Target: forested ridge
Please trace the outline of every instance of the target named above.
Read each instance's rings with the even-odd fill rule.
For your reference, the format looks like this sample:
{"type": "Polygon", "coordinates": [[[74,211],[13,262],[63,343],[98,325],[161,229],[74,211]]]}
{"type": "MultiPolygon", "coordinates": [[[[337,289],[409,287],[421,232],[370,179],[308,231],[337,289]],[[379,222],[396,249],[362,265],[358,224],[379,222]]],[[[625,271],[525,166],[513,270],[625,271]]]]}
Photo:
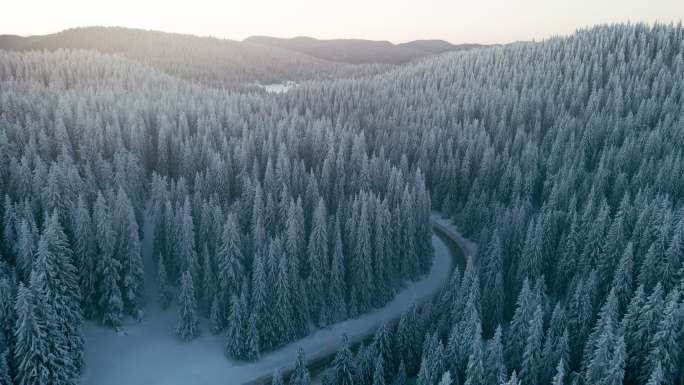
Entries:
{"type": "MultiPolygon", "coordinates": [[[[179,302],[177,335],[188,341],[198,334],[198,313],[210,319],[211,331],[225,333],[227,355],[249,361],[320,326],[360,314],[387,302],[406,279],[416,279],[431,266],[430,213],[434,209],[453,218],[464,234],[478,243],[478,252],[431,303],[407,310],[397,325],[380,327],[371,345],[353,351],[346,342],[322,382],[337,385],[402,385],[412,377],[420,384],[682,384],[684,380],[684,205],[684,31],[680,25],[605,25],[535,44],[523,43],[432,58],[378,75],[304,83],[281,95],[221,90],[192,84],[122,58],[83,51],[0,53],[0,193],[4,195],[0,305],[3,329],[0,377],[9,383],[76,383],[83,361],[78,325],[85,316],[116,327],[126,315],[136,316],[144,301],[179,302]],[[141,239],[145,225],[153,228],[161,298],[144,298],[141,239]]],[[[289,384],[309,385],[310,379],[301,353],[289,384]]],[[[284,383],[276,372],[273,383],[284,383]]]]}
{"type": "Polygon", "coordinates": [[[93,50],[106,54],[116,54],[139,62],[166,73],[211,87],[230,88],[246,88],[256,82],[264,84],[320,78],[331,78],[350,77],[387,71],[391,66],[383,64],[353,65],[324,60],[295,51],[277,47],[267,47],[245,41],[241,42],[233,40],[119,27],[82,27],[65,30],[54,34],[23,37],[12,35],[0,35],[0,49],[19,51],[29,51],[70,49],[75,50],[82,49],[93,50]]]}

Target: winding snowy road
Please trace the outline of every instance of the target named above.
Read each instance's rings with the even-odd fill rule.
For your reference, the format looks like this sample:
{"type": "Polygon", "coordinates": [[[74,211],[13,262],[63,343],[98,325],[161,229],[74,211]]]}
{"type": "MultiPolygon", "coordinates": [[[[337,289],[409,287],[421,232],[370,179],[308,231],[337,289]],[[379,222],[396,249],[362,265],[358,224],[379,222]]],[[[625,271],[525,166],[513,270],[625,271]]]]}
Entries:
{"type": "MultiPolygon", "coordinates": [[[[265,353],[259,361],[251,363],[232,361],[225,357],[222,335],[211,335],[204,319],[201,325],[202,335],[189,343],[181,342],[174,334],[176,311],[173,307],[164,311],[150,304],[145,322],[124,325],[120,334],[91,322],[84,324],[84,334],[86,338],[86,370],[82,378],[82,385],[227,385],[264,382],[269,379],[273,371],[278,368],[287,371],[293,366],[298,348],[303,347],[308,361],[312,363],[334,354],[340,345],[343,334],[347,334],[352,342],[359,341],[373,334],[380,324],[396,320],[410,303],[419,303],[432,297],[449,278],[454,259],[463,255],[455,256],[440,237],[433,235],[432,240],[435,254],[430,273],[419,281],[410,283],[385,306],[354,319],[346,320],[317,331],[276,351],[265,353]]],[[[466,240],[448,223],[433,215],[432,219],[436,232],[447,237],[467,253],[474,252],[473,245],[466,240]]]]}

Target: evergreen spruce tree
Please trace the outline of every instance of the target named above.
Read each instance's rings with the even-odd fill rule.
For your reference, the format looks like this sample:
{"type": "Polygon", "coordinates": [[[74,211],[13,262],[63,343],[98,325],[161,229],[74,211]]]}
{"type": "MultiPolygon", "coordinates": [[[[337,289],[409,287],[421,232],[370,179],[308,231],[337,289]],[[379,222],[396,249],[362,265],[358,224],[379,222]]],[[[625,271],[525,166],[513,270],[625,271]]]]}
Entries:
{"type": "Polygon", "coordinates": [[[562,359],[566,364],[569,358],[569,352],[567,322],[564,307],[558,302],[555,306],[550,319],[548,328],[545,333],[544,345],[542,351],[543,363],[540,375],[540,383],[550,383],[556,372],[556,367],[558,362],[562,359]]]}
{"type": "Polygon", "coordinates": [[[292,291],[290,285],[289,263],[283,249],[282,242],[277,238],[271,245],[269,252],[272,258],[278,261],[276,274],[275,291],[274,324],[273,335],[282,343],[288,342],[295,338],[295,329],[293,323],[292,299],[290,295],[292,291]]]}
{"type": "Polygon", "coordinates": [[[506,350],[507,360],[513,368],[519,368],[522,361],[523,354],[527,339],[529,323],[533,318],[535,310],[537,306],[534,295],[529,285],[529,280],[525,279],[516,304],[516,309],[507,334],[507,339],[506,350]]]}
{"type": "Polygon", "coordinates": [[[38,245],[34,261],[31,279],[31,288],[34,292],[35,306],[46,315],[47,338],[49,351],[49,356],[56,360],[49,366],[53,377],[51,381],[56,384],[70,384],[76,382],[84,363],[83,352],[84,342],[80,332],[81,316],[79,288],[75,269],[71,262],[71,251],[65,234],[62,229],[56,210],[51,216],[46,216],[46,220],[38,245]]]}
{"type": "Polygon", "coordinates": [[[82,193],[79,197],[74,217],[74,240],[73,244],[74,250],[74,259],[78,272],[80,289],[82,296],[81,302],[84,315],[89,318],[97,315],[97,284],[96,257],[95,253],[96,249],[96,243],[94,231],[94,224],[82,193]]]}
{"type": "Polygon", "coordinates": [[[93,222],[95,222],[96,230],[97,250],[99,258],[98,273],[98,279],[100,283],[99,294],[99,306],[102,317],[102,323],[109,326],[116,327],[120,326],[123,309],[123,303],[120,289],[118,284],[120,275],[120,262],[114,258],[115,242],[115,233],[111,226],[112,222],[110,211],[102,193],[98,193],[94,206],[93,222]]]}
{"type": "Polygon", "coordinates": [[[373,376],[373,380],[372,385],[384,385],[386,384],[385,379],[385,372],[383,366],[383,361],[382,356],[378,356],[376,360],[376,362],[373,376]]]}
{"type": "Polygon", "coordinates": [[[20,284],[17,295],[16,310],[17,315],[16,328],[16,341],[14,353],[14,358],[17,366],[16,383],[20,385],[45,384],[50,383],[51,379],[49,360],[50,355],[47,337],[47,323],[44,310],[37,307],[32,290],[20,284]]]}
{"type": "Polygon", "coordinates": [[[539,385],[539,371],[542,366],[542,356],[543,324],[543,314],[541,305],[538,305],[533,317],[529,324],[525,348],[522,359],[520,375],[520,379],[524,384],[539,385]]]}
{"type": "Polygon", "coordinates": [[[482,277],[482,290],[483,296],[482,300],[483,316],[483,328],[486,333],[491,333],[502,321],[504,302],[503,271],[503,252],[501,248],[501,241],[497,230],[496,229],[490,241],[487,249],[483,256],[481,263],[482,277]]]}
{"type": "Polygon", "coordinates": [[[626,247],[624,252],[618,263],[617,269],[614,276],[611,287],[615,290],[615,294],[618,301],[618,313],[623,314],[626,310],[633,293],[633,258],[634,256],[633,243],[629,242],[626,247]]]}
{"type": "MultiPolygon", "coordinates": [[[[382,358],[383,362],[383,369],[386,374],[390,374],[395,372],[395,365],[393,364],[395,359],[393,350],[392,341],[393,341],[390,329],[384,322],[377,330],[374,336],[371,347],[375,356],[382,358]]],[[[389,379],[386,375],[385,381],[389,379]]]]}
{"type": "Polygon", "coordinates": [[[376,358],[370,348],[362,344],[358,349],[357,353],[354,359],[355,367],[355,384],[364,385],[372,385],[375,366],[375,360],[376,358]]]}
{"type": "Polygon", "coordinates": [[[350,350],[348,337],[344,334],[342,344],[337,352],[333,362],[333,370],[334,372],[333,385],[354,385],[355,383],[356,371],[354,363],[354,359],[350,350]]]}
{"type": "MultiPolygon", "coordinates": [[[[195,229],[191,209],[189,198],[186,198],[178,219],[179,220],[178,227],[179,231],[178,248],[178,263],[182,272],[189,272],[194,282],[198,280],[199,264],[196,250],[195,239],[195,229]]],[[[197,293],[193,292],[193,296],[197,297],[197,293]]],[[[195,290],[194,285],[192,290],[195,290]]]]}
{"type": "Polygon", "coordinates": [[[222,306],[226,308],[230,305],[229,301],[233,294],[236,294],[239,287],[239,283],[244,273],[243,264],[243,256],[240,245],[240,234],[237,219],[233,213],[227,215],[223,229],[221,243],[217,255],[217,277],[219,293],[222,306]]]}
{"type": "Polygon", "coordinates": [[[324,201],[320,199],[314,213],[312,227],[308,247],[308,262],[310,273],[308,279],[308,287],[311,294],[311,312],[314,319],[320,325],[326,325],[327,321],[324,316],[327,312],[326,291],[327,283],[326,272],[328,271],[327,262],[329,257],[328,252],[327,222],[326,211],[324,201]]]}
{"type": "MultiPolygon", "coordinates": [[[[296,364],[289,381],[289,385],[310,385],[311,383],[309,372],[306,366],[304,350],[300,347],[298,350],[296,364]]],[[[332,384],[337,384],[336,382],[332,384]]]]}
{"type": "Polygon", "coordinates": [[[261,253],[257,253],[254,258],[254,264],[252,269],[251,302],[250,323],[254,322],[254,325],[247,325],[248,331],[252,328],[256,329],[256,333],[251,333],[250,337],[257,337],[258,341],[249,341],[250,344],[258,347],[257,351],[261,351],[261,347],[265,347],[272,342],[263,337],[270,336],[273,330],[272,318],[269,314],[269,307],[270,293],[268,289],[267,272],[264,259],[266,257],[261,253]]]}
{"type": "Polygon", "coordinates": [[[554,385],[564,385],[565,377],[565,370],[566,372],[564,360],[561,357],[561,359],[558,363],[555,369],[555,374],[552,380],[551,384],[554,385]]]}
{"type": "Polygon", "coordinates": [[[655,334],[663,313],[664,303],[663,293],[661,284],[657,284],[645,302],[642,308],[638,310],[639,313],[633,333],[629,339],[633,344],[631,352],[628,344],[628,357],[627,371],[636,375],[637,378],[643,379],[650,375],[651,372],[646,364],[648,356],[644,349],[648,349],[651,338],[655,334]]]}
{"type": "Polygon", "coordinates": [[[261,349],[261,339],[260,329],[258,328],[258,324],[256,312],[253,310],[248,320],[246,327],[247,335],[246,334],[245,359],[248,361],[254,361],[258,359],[260,355],[261,349]]]}
{"type": "Polygon", "coordinates": [[[176,328],[176,334],[183,340],[187,342],[193,339],[199,335],[199,329],[197,313],[197,305],[195,295],[195,291],[192,276],[188,270],[183,275],[181,281],[181,286],[178,300],[179,306],[176,328]]]}
{"type": "Polygon", "coordinates": [[[247,309],[245,308],[244,301],[239,298],[234,294],[231,299],[230,315],[227,321],[227,329],[225,339],[225,348],[228,356],[239,359],[244,359],[245,347],[246,315],[247,309]]]}
{"type": "Polygon", "coordinates": [[[347,318],[347,307],[345,297],[347,293],[345,266],[345,261],[344,257],[339,218],[336,216],[334,231],[334,242],[332,260],[328,290],[328,300],[330,304],[331,317],[330,322],[337,322],[347,318]]]}
{"type": "Polygon", "coordinates": [[[202,306],[204,314],[208,317],[211,315],[212,302],[216,296],[217,288],[215,276],[215,271],[208,245],[204,242],[202,250],[202,257],[203,261],[202,268],[202,306]]]}
{"type": "MultiPolygon", "coordinates": [[[[684,338],[684,305],[681,304],[681,295],[678,288],[674,288],[668,296],[662,317],[648,345],[648,354],[643,373],[649,373],[653,372],[658,364],[661,366],[663,381],[667,384],[677,384],[678,369],[683,364],[684,358],[682,355],[682,342],[684,338]]],[[[644,377],[644,381],[649,380],[644,377]]]]}
{"type": "Polygon", "coordinates": [[[360,209],[355,229],[355,236],[353,246],[353,256],[350,271],[351,279],[350,283],[351,295],[357,305],[357,310],[362,313],[366,312],[372,305],[369,297],[375,295],[373,288],[373,278],[370,231],[370,227],[368,209],[368,203],[365,193],[360,198],[360,209]]]}
{"type": "Polygon", "coordinates": [[[499,325],[495,330],[494,336],[488,341],[484,359],[484,367],[485,369],[484,384],[499,384],[505,382],[507,373],[504,358],[502,340],[502,330],[499,325]]]}
{"type": "Polygon", "coordinates": [[[408,309],[403,312],[400,318],[395,337],[396,352],[399,357],[406,365],[406,370],[407,374],[412,375],[418,372],[420,361],[420,350],[417,346],[420,342],[418,339],[418,327],[417,310],[415,304],[411,304],[408,309]]]}
{"type": "Polygon", "coordinates": [[[139,230],[132,204],[121,188],[118,193],[121,197],[116,199],[122,203],[117,204],[117,209],[121,217],[120,222],[119,246],[120,252],[119,257],[122,267],[122,275],[123,293],[124,304],[130,314],[134,315],[140,310],[144,300],[144,278],[141,248],[139,237],[139,230]]]}
{"type": "Polygon", "coordinates": [[[218,295],[215,295],[211,301],[209,322],[210,328],[210,332],[215,335],[220,333],[223,329],[223,323],[221,307],[220,303],[218,299],[218,295]]]}
{"type": "Polygon", "coordinates": [[[473,335],[472,346],[470,350],[471,351],[466,370],[465,385],[473,385],[482,384],[484,380],[483,358],[482,349],[481,330],[478,329],[473,335]]]}
{"type": "Polygon", "coordinates": [[[643,346],[639,345],[640,335],[638,324],[639,317],[646,301],[643,284],[638,286],[631,300],[626,313],[623,318],[620,325],[625,341],[628,359],[626,366],[626,377],[627,381],[635,381],[637,373],[635,369],[637,362],[633,357],[639,354],[643,346]]]}
{"type": "Polygon", "coordinates": [[[608,365],[607,373],[604,379],[605,384],[610,385],[619,385],[623,384],[625,373],[626,349],[623,335],[619,336],[614,345],[611,359],[608,365]]]}
{"type": "Polygon", "coordinates": [[[172,301],[172,294],[170,289],[163,255],[160,254],[158,258],[158,299],[162,309],[167,309],[170,305],[172,301]]]}
{"type": "Polygon", "coordinates": [[[36,247],[36,237],[27,221],[21,220],[17,235],[16,252],[17,266],[21,277],[26,281],[29,279],[36,247]]]}

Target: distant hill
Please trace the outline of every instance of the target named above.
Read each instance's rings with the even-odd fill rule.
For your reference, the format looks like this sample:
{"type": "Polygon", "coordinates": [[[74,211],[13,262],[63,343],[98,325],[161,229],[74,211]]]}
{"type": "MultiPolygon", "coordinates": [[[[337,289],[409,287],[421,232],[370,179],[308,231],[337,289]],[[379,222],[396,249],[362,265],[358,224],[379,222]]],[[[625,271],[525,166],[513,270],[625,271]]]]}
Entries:
{"type": "Polygon", "coordinates": [[[308,37],[286,39],[262,36],[254,36],[241,41],[118,27],[81,27],[67,30],[53,34],[24,37],[13,35],[0,35],[0,49],[21,51],[28,50],[87,49],[109,54],[118,54],[143,63],[161,71],[190,80],[216,86],[238,86],[257,82],[264,84],[320,78],[347,77],[382,72],[390,66],[405,63],[430,55],[446,52],[481,47],[477,44],[457,45],[441,40],[419,40],[396,45],[389,42],[358,39],[321,40],[308,37]]]}
{"type": "Polygon", "coordinates": [[[191,80],[218,85],[235,85],[253,82],[272,83],[287,80],[298,80],[307,79],[344,70],[344,65],[323,60],[294,51],[245,42],[172,33],[115,27],[86,27],[66,30],[58,33],[39,36],[22,37],[13,35],[0,35],[0,49],[15,50],[93,49],[104,53],[119,54],[145,63],[165,72],[191,80]]]}
{"type": "Polygon", "coordinates": [[[398,46],[418,51],[421,51],[427,54],[437,54],[452,51],[456,51],[467,50],[485,47],[485,45],[477,44],[453,44],[443,40],[438,40],[417,40],[399,44],[398,46]]]}
{"type": "Polygon", "coordinates": [[[323,40],[308,37],[280,38],[261,36],[253,36],[244,40],[245,42],[267,46],[287,49],[309,55],[324,60],[354,64],[374,63],[401,64],[429,55],[444,52],[478,47],[480,45],[456,45],[440,40],[422,40],[396,45],[386,41],[377,41],[358,39],[345,39],[323,40]]]}

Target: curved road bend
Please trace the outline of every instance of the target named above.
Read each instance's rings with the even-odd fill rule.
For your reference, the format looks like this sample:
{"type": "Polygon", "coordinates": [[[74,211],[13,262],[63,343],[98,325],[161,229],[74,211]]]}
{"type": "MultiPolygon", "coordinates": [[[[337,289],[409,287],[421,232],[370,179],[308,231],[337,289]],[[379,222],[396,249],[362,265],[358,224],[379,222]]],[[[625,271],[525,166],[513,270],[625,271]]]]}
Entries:
{"type": "MultiPolygon", "coordinates": [[[[404,306],[410,303],[421,303],[431,298],[449,278],[453,265],[452,261],[458,264],[461,271],[465,267],[466,259],[466,250],[470,250],[471,245],[465,243],[463,237],[448,226],[444,225],[437,213],[433,213],[431,217],[434,234],[432,241],[435,252],[435,259],[429,276],[423,279],[428,280],[445,268],[444,261],[437,260],[440,255],[448,255],[446,265],[448,265],[447,274],[442,271],[439,282],[430,293],[418,297],[414,295],[409,301],[405,302],[404,306]],[[442,266],[435,266],[441,262],[442,266]]],[[[312,376],[324,369],[332,362],[339,346],[341,339],[337,337],[337,342],[331,342],[327,340],[320,340],[320,343],[326,346],[304,346],[307,356],[307,366],[312,376]]],[[[292,350],[289,364],[283,365],[274,365],[270,367],[260,365],[264,359],[268,360],[269,353],[257,363],[253,374],[258,377],[246,381],[242,380],[244,385],[270,385],[273,371],[277,368],[281,368],[284,378],[288,377],[293,368],[296,357],[296,351],[301,343],[309,337],[292,343],[280,349],[292,350]]],[[[356,333],[347,333],[353,347],[370,340],[381,323],[391,323],[398,322],[404,309],[398,312],[392,312],[392,318],[372,323],[366,329],[356,333]]],[[[354,322],[354,320],[346,320],[335,325],[340,325],[354,322]]],[[[399,299],[395,297],[386,307],[393,305],[399,299]]],[[[386,308],[375,310],[380,311],[386,308]]]]}

